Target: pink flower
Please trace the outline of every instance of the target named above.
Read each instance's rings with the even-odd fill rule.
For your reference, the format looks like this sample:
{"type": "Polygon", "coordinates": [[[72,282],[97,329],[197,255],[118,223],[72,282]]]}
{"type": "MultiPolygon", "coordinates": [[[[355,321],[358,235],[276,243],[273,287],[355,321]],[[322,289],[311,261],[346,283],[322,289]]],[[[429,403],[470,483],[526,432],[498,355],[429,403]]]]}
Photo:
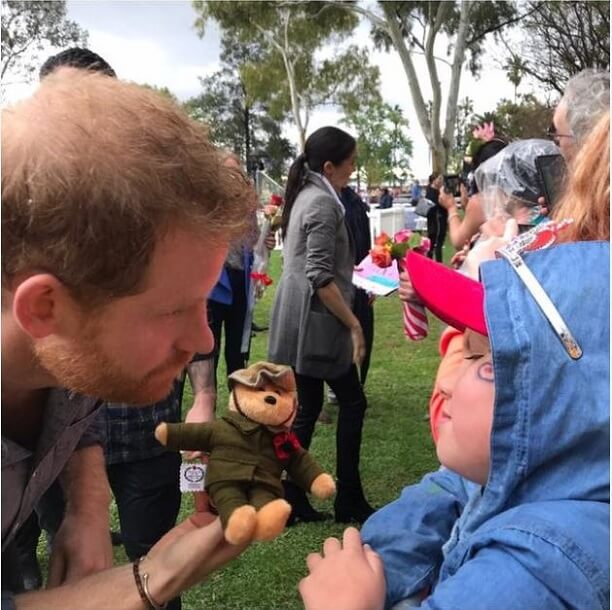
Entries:
{"type": "Polygon", "coordinates": [[[403,229],[395,233],[393,240],[396,243],[401,243],[408,242],[412,236],[412,232],[408,229],[403,229]]]}
{"type": "Polygon", "coordinates": [[[475,139],[481,140],[487,142],[493,140],[495,136],[495,127],[493,122],[485,123],[477,127],[473,130],[472,134],[475,139]]]}
{"type": "Polygon", "coordinates": [[[431,241],[428,237],[423,237],[419,246],[414,248],[415,251],[420,253],[423,254],[427,254],[431,248],[431,241]]]}

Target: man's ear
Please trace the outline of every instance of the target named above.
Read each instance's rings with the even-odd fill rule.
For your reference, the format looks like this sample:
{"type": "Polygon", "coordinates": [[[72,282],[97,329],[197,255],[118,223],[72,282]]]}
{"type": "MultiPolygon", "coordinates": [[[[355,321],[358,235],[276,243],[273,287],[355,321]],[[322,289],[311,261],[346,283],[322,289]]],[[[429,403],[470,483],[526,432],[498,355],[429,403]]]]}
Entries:
{"type": "Polygon", "coordinates": [[[12,309],[14,319],[24,331],[33,338],[38,339],[61,332],[66,316],[66,309],[72,300],[65,286],[53,275],[44,273],[31,276],[20,283],[14,290],[12,309]]]}

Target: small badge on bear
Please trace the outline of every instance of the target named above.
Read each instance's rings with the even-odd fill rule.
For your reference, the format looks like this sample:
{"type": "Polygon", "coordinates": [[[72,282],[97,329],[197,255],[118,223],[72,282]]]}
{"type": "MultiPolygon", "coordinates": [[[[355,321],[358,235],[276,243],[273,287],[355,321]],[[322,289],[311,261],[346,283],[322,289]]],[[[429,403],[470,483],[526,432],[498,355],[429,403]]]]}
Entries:
{"type": "Polygon", "coordinates": [[[190,463],[182,463],[180,470],[180,489],[181,493],[204,491],[205,487],[206,471],[206,464],[190,463]]]}

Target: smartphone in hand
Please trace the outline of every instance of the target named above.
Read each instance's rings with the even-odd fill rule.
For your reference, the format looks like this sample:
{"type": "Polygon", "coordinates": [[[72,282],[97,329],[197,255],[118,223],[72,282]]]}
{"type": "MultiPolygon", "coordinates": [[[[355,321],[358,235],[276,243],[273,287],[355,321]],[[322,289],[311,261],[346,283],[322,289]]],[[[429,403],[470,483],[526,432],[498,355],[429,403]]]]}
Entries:
{"type": "Polygon", "coordinates": [[[543,155],[536,157],[535,162],[537,168],[544,197],[549,213],[551,212],[561,195],[564,187],[566,172],[566,165],[563,157],[560,153],[555,155],[543,155]]]}

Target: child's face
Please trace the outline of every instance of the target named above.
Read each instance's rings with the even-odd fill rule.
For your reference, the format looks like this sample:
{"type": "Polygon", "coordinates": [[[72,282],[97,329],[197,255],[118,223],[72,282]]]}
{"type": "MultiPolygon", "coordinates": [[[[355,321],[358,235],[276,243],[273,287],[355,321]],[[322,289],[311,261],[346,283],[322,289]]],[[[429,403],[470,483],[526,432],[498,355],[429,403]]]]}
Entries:
{"type": "Polygon", "coordinates": [[[464,355],[465,361],[446,403],[438,428],[437,454],[440,461],[444,466],[477,483],[484,485],[488,477],[490,457],[490,437],[492,425],[495,390],[492,361],[488,339],[472,331],[466,331],[464,338],[464,355]]]}

